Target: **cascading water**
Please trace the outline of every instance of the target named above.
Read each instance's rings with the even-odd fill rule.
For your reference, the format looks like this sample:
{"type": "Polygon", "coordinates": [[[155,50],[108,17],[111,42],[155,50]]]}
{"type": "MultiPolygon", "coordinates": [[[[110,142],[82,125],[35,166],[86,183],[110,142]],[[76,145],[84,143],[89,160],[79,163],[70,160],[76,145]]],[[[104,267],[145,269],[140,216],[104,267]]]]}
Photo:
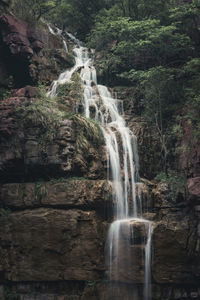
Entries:
{"type": "MultiPolygon", "coordinates": [[[[87,49],[82,43],[69,33],[65,33],[76,45],[73,51],[75,56],[75,64],[73,68],[64,72],[59,76],[58,80],[54,81],[48,95],[52,97],[56,96],[57,88],[59,84],[63,84],[70,81],[73,73],[79,70],[84,89],[83,102],[85,116],[93,118],[100,124],[105,141],[107,152],[107,156],[110,172],[109,177],[112,181],[114,199],[114,221],[110,226],[107,239],[108,251],[109,277],[111,281],[120,281],[119,266],[121,264],[119,248],[120,244],[121,233],[126,226],[130,235],[134,224],[142,224],[145,229],[146,240],[145,244],[144,275],[144,300],[151,300],[151,240],[153,228],[152,222],[142,218],[142,205],[140,197],[136,197],[136,184],[139,180],[139,162],[137,150],[137,142],[136,138],[126,125],[122,115],[121,102],[112,96],[107,87],[97,84],[97,80],[96,71],[93,65],[93,57],[94,51],[87,49]]],[[[125,256],[130,257],[129,246],[127,245],[125,256]]]]}

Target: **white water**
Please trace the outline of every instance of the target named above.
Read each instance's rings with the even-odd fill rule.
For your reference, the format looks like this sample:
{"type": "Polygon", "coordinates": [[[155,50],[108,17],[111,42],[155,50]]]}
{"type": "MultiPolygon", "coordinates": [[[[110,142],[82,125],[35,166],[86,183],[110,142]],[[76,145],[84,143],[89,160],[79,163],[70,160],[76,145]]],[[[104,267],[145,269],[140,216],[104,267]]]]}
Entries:
{"type": "MultiPolygon", "coordinates": [[[[76,45],[73,51],[75,56],[75,64],[73,68],[60,74],[58,80],[54,81],[48,94],[51,97],[55,97],[58,85],[70,82],[72,76],[74,72],[79,71],[81,79],[83,83],[84,90],[83,99],[84,113],[87,118],[93,118],[100,123],[105,141],[109,168],[109,177],[112,181],[114,195],[114,217],[115,221],[111,224],[108,234],[107,243],[109,250],[109,277],[111,281],[116,279],[121,280],[118,277],[118,266],[120,262],[120,254],[118,250],[121,236],[120,236],[122,227],[125,224],[130,227],[130,223],[139,222],[145,224],[146,234],[144,283],[144,300],[151,300],[151,240],[153,227],[151,222],[142,218],[142,208],[141,201],[137,201],[136,193],[135,182],[139,180],[139,162],[137,150],[137,140],[133,133],[129,130],[121,113],[123,113],[122,103],[112,96],[107,87],[102,85],[97,85],[97,80],[96,71],[93,65],[93,57],[94,51],[88,49],[70,33],[65,33],[76,45]],[[115,265],[112,264],[115,257],[115,265]]],[[[126,253],[123,254],[128,256],[130,252],[128,248],[126,253]]]]}

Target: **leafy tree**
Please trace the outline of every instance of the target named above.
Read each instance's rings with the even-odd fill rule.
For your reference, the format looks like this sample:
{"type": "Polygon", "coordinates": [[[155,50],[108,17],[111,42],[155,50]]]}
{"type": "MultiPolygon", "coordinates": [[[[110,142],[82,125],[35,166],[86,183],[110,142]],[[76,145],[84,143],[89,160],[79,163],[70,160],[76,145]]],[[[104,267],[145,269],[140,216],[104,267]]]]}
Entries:
{"type": "MultiPolygon", "coordinates": [[[[104,52],[107,51],[104,65],[108,74],[108,76],[112,78],[132,69],[142,70],[162,65],[165,66],[171,65],[171,67],[184,64],[188,56],[193,54],[193,46],[191,40],[187,35],[179,33],[175,25],[161,26],[159,20],[151,20],[133,21],[128,18],[120,17],[115,20],[110,20],[110,18],[102,17],[102,22],[98,21],[90,34],[88,45],[91,47],[96,47],[96,49],[104,52]]],[[[122,79],[126,79],[124,75],[122,79]]]]}
{"type": "Polygon", "coordinates": [[[104,8],[104,0],[62,0],[61,5],[57,6],[56,10],[49,14],[49,19],[64,29],[66,28],[71,31],[77,34],[80,39],[84,40],[86,35],[90,30],[94,22],[95,18],[98,13],[100,9],[104,8]]]}
{"type": "Polygon", "coordinates": [[[177,77],[179,73],[179,70],[170,68],[165,68],[161,66],[157,66],[149,69],[145,71],[141,71],[132,70],[126,75],[122,74],[122,76],[128,76],[131,81],[139,87],[143,109],[143,115],[148,122],[156,129],[159,139],[161,147],[163,163],[163,167],[164,171],[167,171],[167,161],[168,153],[166,129],[173,113],[178,107],[182,99],[181,87],[177,81],[177,77]]]}
{"type": "Polygon", "coordinates": [[[199,26],[200,12],[199,8],[200,6],[200,2],[198,1],[193,1],[193,3],[192,4],[180,5],[170,10],[170,22],[174,24],[180,31],[186,34],[192,38],[195,43],[196,44],[200,45],[199,30],[199,26]]]}
{"type": "Polygon", "coordinates": [[[51,11],[51,10],[56,8],[61,1],[62,0],[12,0],[11,7],[11,8],[16,15],[21,18],[27,21],[37,21],[42,17],[51,11]]]}

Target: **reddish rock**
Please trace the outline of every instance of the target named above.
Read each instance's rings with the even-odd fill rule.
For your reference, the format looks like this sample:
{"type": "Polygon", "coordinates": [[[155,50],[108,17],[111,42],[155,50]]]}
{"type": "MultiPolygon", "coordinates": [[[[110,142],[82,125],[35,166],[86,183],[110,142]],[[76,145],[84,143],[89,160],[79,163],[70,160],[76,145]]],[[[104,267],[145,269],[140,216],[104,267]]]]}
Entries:
{"type": "Polygon", "coordinates": [[[0,133],[2,137],[6,137],[10,136],[15,133],[16,135],[18,131],[18,126],[15,119],[14,114],[15,108],[16,106],[21,104],[22,103],[27,99],[23,97],[19,98],[20,97],[12,97],[10,98],[9,98],[0,103],[0,133]]]}
{"type": "Polygon", "coordinates": [[[39,41],[34,41],[32,44],[32,46],[35,51],[39,51],[43,48],[43,44],[39,41]]]}
{"type": "Polygon", "coordinates": [[[187,122],[184,122],[183,127],[183,137],[181,142],[178,146],[182,149],[179,158],[179,163],[181,170],[183,170],[190,177],[199,177],[200,175],[200,146],[197,142],[196,140],[192,139],[193,134],[193,130],[192,125],[187,122]]]}
{"type": "Polygon", "coordinates": [[[0,36],[2,36],[0,47],[3,51],[0,55],[0,70],[3,71],[4,76],[0,80],[0,85],[6,85],[11,76],[13,79],[13,83],[15,87],[21,87],[30,84],[37,84],[39,81],[47,85],[57,78],[62,71],[69,67],[73,66],[74,62],[73,58],[63,49],[63,42],[61,37],[51,34],[45,24],[40,28],[32,25],[31,29],[29,24],[18,19],[13,15],[3,14],[0,18],[0,36]]]}
{"type": "Polygon", "coordinates": [[[14,92],[12,96],[15,97],[22,97],[33,98],[37,96],[38,94],[38,89],[37,87],[29,86],[29,85],[22,88],[15,91],[14,92]]]}
{"type": "Polygon", "coordinates": [[[30,43],[27,37],[27,23],[24,22],[18,19],[13,16],[5,14],[3,14],[0,18],[0,23],[1,31],[0,29],[3,39],[4,43],[9,47],[11,53],[15,55],[19,55],[25,57],[31,56],[33,55],[33,51],[31,47],[30,43]]]}
{"type": "Polygon", "coordinates": [[[190,178],[188,181],[188,188],[189,194],[192,199],[196,199],[200,201],[200,177],[196,177],[194,178],[190,178]]]}

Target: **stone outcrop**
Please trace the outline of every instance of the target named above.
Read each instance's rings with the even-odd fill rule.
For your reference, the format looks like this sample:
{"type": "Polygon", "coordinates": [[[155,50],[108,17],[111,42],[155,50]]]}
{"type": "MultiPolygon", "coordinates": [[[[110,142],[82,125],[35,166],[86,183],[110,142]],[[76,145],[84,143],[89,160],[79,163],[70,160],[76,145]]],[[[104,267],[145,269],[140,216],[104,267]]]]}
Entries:
{"type": "Polygon", "coordinates": [[[38,82],[45,84],[50,85],[53,80],[57,78],[61,71],[69,67],[73,66],[73,59],[69,54],[64,51],[62,39],[55,35],[51,34],[48,30],[47,25],[43,24],[40,29],[36,27],[18,19],[12,15],[4,14],[0,18],[0,87],[7,88],[10,84],[14,87],[22,87],[27,84],[38,84],[38,82]]]}
{"type": "Polygon", "coordinates": [[[107,207],[112,205],[112,189],[110,184],[105,180],[90,180],[82,178],[81,180],[71,178],[69,179],[56,180],[54,179],[46,182],[20,183],[9,183],[1,185],[0,198],[0,206],[12,209],[18,209],[22,210],[28,208],[50,207],[53,208],[75,208],[79,209],[96,208],[103,210],[107,207]]]}
{"type": "MultiPolygon", "coordinates": [[[[14,92],[15,97],[10,98],[1,103],[0,108],[0,127],[1,137],[0,160],[0,181],[17,181],[30,180],[33,178],[38,178],[38,173],[40,178],[79,176],[84,176],[91,179],[105,178],[105,174],[104,161],[100,159],[100,156],[105,159],[103,147],[99,147],[91,145],[88,151],[77,149],[76,142],[76,137],[78,133],[76,125],[72,120],[68,119],[58,122],[56,131],[54,137],[46,140],[46,133],[51,134],[51,129],[43,128],[44,124],[40,122],[40,116],[42,109],[32,120],[32,112],[29,119],[27,116],[27,122],[24,123],[23,106],[25,102],[31,104],[38,99],[31,97],[38,93],[35,88],[27,87],[14,92]],[[23,112],[19,112],[21,106],[23,112]]],[[[51,115],[51,109],[48,114],[51,115]]]]}

